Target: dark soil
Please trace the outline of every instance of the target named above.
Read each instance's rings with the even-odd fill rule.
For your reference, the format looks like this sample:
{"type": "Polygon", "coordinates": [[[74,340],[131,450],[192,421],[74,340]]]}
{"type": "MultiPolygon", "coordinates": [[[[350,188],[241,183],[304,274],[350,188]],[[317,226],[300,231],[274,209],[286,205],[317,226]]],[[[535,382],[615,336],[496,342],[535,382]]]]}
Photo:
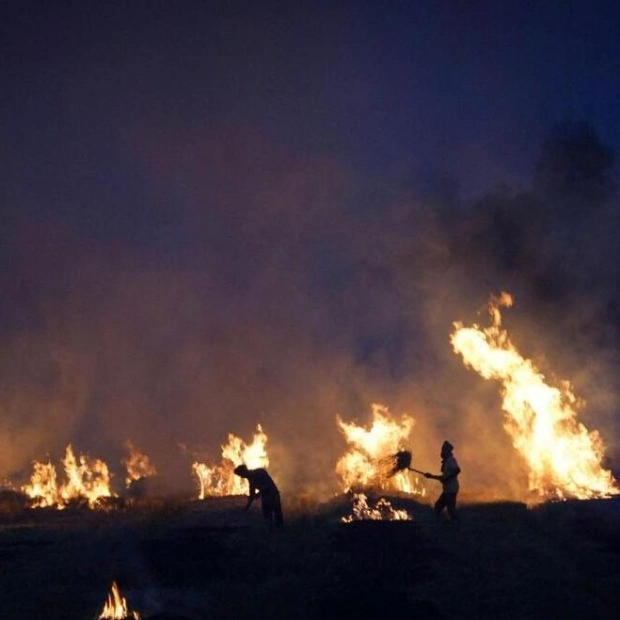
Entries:
{"type": "Polygon", "coordinates": [[[390,498],[413,515],[413,521],[364,521],[345,524],[339,518],[350,513],[351,503],[344,497],[306,512],[286,511],[287,522],[284,531],[268,531],[257,507],[243,513],[244,498],[213,499],[202,502],[174,500],[145,501],[105,512],[79,507],[66,511],[25,509],[12,499],[10,507],[0,505],[0,617],[4,620],[95,620],[98,616],[114,580],[133,611],[146,620],[239,620],[265,618],[300,620],[413,618],[417,620],[518,619],[609,620],[617,618],[620,607],[620,500],[553,503],[529,509],[524,504],[505,502],[461,505],[461,523],[436,520],[429,507],[404,498],[390,498]]]}

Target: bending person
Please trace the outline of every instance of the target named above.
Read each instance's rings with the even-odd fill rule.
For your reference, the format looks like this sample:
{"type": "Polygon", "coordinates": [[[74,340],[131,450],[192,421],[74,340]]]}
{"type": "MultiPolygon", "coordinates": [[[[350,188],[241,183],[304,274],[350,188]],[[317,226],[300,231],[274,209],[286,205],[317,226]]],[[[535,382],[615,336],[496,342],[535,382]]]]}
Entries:
{"type": "Polygon", "coordinates": [[[280,493],[274,481],[265,469],[261,468],[254,469],[250,469],[243,464],[238,466],[234,469],[234,473],[239,476],[247,479],[249,483],[249,495],[245,510],[248,510],[256,498],[261,497],[261,502],[262,514],[268,522],[270,527],[283,528],[283,515],[281,505],[280,493]]]}

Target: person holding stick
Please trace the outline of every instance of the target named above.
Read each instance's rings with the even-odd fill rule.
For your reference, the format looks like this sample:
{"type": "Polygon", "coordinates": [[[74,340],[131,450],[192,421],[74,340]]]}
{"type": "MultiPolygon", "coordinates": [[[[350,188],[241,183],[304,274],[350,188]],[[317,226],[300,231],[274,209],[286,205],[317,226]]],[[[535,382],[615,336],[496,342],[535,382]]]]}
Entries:
{"type": "Polygon", "coordinates": [[[440,516],[445,507],[450,518],[455,521],[459,520],[456,510],[457,496],[460,488],[458,477],[461,470],[456,459],[453,454],[454,447],[450,442],[444,441],[442,445],[440,455],[442,460],[441,467],[441,475],[436,475],[426,472],[424,474],[425,478],[439,480],[442,484],[442,492],[434,506],[435,515],[440,516]]]}
{"type": "Polygon", "coordinates": [[[245,510],[248,510],[256,497],[261,497],[261,503],[262,513],[270,527],[283,528],[283,515],[279,490],[271,477],[265,469],[261,468],[253,469],[249,469],[245,464],[241,464],[234,469],[234,473],[239,476],[247,479],[249,483],[249,495],[245,510]]]}

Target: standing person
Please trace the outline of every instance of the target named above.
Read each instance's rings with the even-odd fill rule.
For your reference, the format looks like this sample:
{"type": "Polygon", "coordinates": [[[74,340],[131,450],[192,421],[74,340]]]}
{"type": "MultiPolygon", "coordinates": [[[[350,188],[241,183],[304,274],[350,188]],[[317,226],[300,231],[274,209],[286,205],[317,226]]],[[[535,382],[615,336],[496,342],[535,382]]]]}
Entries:
{"type": "Polygon", "coordinates": [[[283,528],[283,515],[281,505],[280,493],[275,483],[266,470],[262,468],[250,469],[244,464],[238,466],[234,469],[234,473],[239,476],[247,479],[249,483],[249,495],[245,510],[248,510],[256,497],[261,497],[261,506],[263,515],[271,527],[275,527],[279,529],[283,528]]]}
{"type": "Polygon", "coordinates": [[[442,492],[434,506],[434,511],[438,517],[445,508],[449,516],[453,520],[458,521],[458,516],[456,512],[457,495],[459,491],[459,485],[458,476],[461,471],[457,461],[453,454],[453,445],[445,440],[442,445],[440,454],[442,461],[440,475],[435,475],[428,472],[424,474],[426,478],[435,479],[442,483],[442,492]]]}

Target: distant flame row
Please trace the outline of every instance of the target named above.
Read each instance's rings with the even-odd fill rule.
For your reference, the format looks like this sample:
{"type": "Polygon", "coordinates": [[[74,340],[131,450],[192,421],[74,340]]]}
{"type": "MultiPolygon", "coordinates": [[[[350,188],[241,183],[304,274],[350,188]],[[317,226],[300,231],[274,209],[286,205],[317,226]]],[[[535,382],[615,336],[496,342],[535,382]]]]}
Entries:
{"type": "MultiPolygon", "coordinates": [[[[492,297],[488,307],[492,325],[486,328],[455,323],[450,339],[455,352],[462,356],[465,365],[474,369],[484,378],[499,382],[504,414],[504,427],[528,469],[529,490],[544,499],[586,498],[607,497],[620,492],[611,473],[601,466],[605,448],[597,431],[589,431],[577,421],[576,398],[567,383],[555,387],[548,385],[540,372],[516,350],[501,323],[500,308],[512,305],[511,295],[503,293],[497,297],[492,297]]],[[[334,467],[343,493],[354,492],[370,487],[422,496],[427,492],[418,477],[405,470],[391,477],[381,470],[382,457],[397,452],[410,442],[415,420],[406,414],[397,419],[381,404],[372,404],[372,423],[367,428],[336,416],[336,425],[349,446],[334,467]]],[[[34,462],[30,483],[21,488],[39,507],[54,506],[62,508],[79,497],[95,508],[103,498],[114,496],[110,483],[110,472],[105,462],[81,454],[76,456],[70,444],[61,460],[65,479],[61,480],[52,462],[34,462]]],[[[268,468],[270,464],[266,447],[268,437],[259,423],[250,444],[231,433],[222,448],[220,462],[210,464],[194,459],[191,469],[198,483],[198,497],[243,495],[247,492],[247,482],[232,473],[235,467],[243,462],[250,468],[268,468]]],[[[123,461],[127,472],[124,484],[157,474],[155,467],[148,457],[128,441],[129,456],[123,461]]]]}

